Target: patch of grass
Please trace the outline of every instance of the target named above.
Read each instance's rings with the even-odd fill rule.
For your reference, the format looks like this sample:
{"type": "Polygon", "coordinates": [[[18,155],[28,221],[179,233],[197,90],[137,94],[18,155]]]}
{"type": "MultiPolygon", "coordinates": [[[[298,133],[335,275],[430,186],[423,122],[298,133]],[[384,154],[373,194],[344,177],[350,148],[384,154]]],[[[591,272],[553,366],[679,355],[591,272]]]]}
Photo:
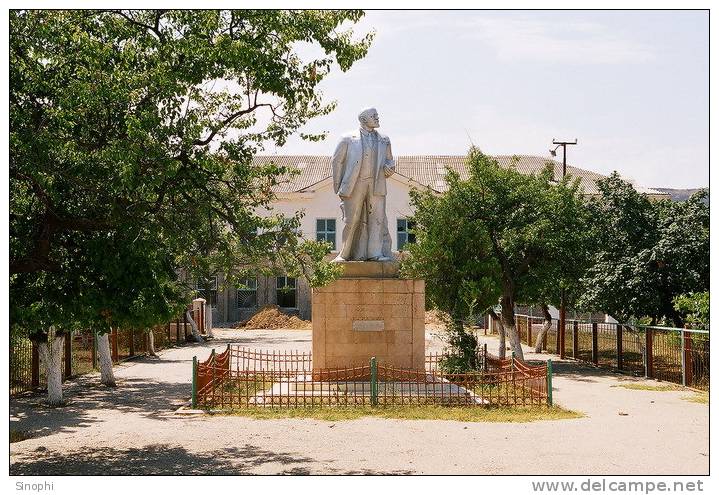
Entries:
{"type": "Polygon", "coordinates": [[[691,402],[703,404],[709,404],[709,396],[708,392],[703,391],[701,392],[695,392],[693,395],[681,397],[681,399],[691,402]]]}
{"type": "Polygon", "coordinates": [[[14,443],[26,440],[32,437],[30,433],[25,431],[11,429],[9,437],[10,437],[10,443],[14,443]]]}
{"type": "Polygon", "coordinates": [[[354,420],[366,417],[374,417],[388,419],[417,420],[433,420],[475,422],[496,422],[519,423],[537,421],[582,418],[583,414],[556,406],[548,407],[497,407],[493,408],[477,407],[404,406],[400,407],[375,407],[359,407],[291,408],[252,408],[229,411],[225,414],[249,417],[255,419],[270,419],[301,418],[328,421],[337,421],[354,420]]]}
{"type": "Polygon", "coordinates": [[[612,385],[612,387],[619,387],[634,390],[657,391],[681,391],[686,389],[678,385],[669,384],[665,385],[652,385],[637,383],[633,383],[627,384],[612,385]]]}
{"type": "Polygon", "coordinates": [[[708,404],[709,400],[708,392],[704,391],[695,391],[675,384],[657,385],[652,385],[637,383],[632,383],[630,384],[626,384],[612,385],[612,387],[619,387],[633,390],[656,391],[694,391],[692,395],[680,397],[683,400],[703,404],[708,404]]]}

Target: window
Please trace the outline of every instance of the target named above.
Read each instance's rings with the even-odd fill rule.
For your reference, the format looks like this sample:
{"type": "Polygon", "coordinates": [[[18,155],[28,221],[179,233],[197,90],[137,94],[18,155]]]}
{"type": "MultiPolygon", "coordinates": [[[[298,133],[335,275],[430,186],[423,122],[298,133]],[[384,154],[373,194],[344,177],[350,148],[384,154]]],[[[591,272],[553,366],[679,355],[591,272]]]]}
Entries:
{"type": "Polygon", "coordinates": [[[277,304],[282,308],[296,308],[296,279],[289,277],[283,276],[281,277],[277,277],[277,304]]]}
{"type": "Polygon", "coordinates": [[[255,278],[240,279],[241,286],[237,288],[237,308],[252,308],[257,307],[257,279],[255,278]]]}
{"type": "Polygon", "coordinates": [[[326,241],[332,245],[332,250],[336,250],[336,221],[333,217],[332,219],[316,219],[316,241],[326,241]]]}
{"type": "Polygon", "coordinates": [[[403,250],[404,245],[407,243],[415,243],[415,234],[410,230],[414,229],[414,222],[406,219],[397,218],[397,250],[403,250]]]}
{"type": "Polygon", "coordinates": [[[195,280],[194,289],[198,292],[197,296],[206,300],[208,305],[215,307],[217,302],[217,275],[211,277],[204,281],[200,280],[195,280]]]}

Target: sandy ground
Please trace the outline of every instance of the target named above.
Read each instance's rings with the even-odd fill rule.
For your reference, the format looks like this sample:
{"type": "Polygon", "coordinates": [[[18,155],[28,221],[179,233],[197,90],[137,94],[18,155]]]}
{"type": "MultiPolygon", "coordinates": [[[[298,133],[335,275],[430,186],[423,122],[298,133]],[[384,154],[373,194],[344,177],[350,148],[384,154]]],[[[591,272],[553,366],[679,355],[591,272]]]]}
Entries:
{"type": "MultiPolygon", "coordinates": [[[[188,416],[175,414],[176,409],[190,398],[192,356],[205,360],[212,348],[223,349],[229,341],[263,349],[310,350],[311,330],[261,331],[221,330],[211,343],[166,350],[157,358],[142,358],[116,367],[118,389],[101,388],[97,374],[87,375],[64,385],[69,405],[54,410],[43,406],[40,394],[11,400],[10,417],[12,429],[29,432],[33,438],[11,444],[10,474],[56,475],[69,474],[540,474],[709,474],[708,406],[681,400],[690,393],[628,390],[614,385],[637,380],[568,361],[555,364],[554,397],[559,405],[585,413],[586,418],[518,424],[389,420],[374,418],[335,422],[301,419],[259,420],[230,416],[188,416]]],[[[442,347],[429,329],[428,348],[435,349],[442,347]]],[[[496,351],[496,339],[485,337],[491,350],[496,351]]],[[[545,357],[527,352],[526,359],[541,359],[545,357]]]]}

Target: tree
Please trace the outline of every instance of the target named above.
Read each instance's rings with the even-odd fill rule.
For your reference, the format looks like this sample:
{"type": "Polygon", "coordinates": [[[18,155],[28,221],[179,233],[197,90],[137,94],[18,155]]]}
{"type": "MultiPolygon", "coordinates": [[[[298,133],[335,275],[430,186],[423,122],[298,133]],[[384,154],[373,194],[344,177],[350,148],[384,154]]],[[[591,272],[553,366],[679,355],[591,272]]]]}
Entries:
{"type": "Polygon", "coordinates": [[[679,202],[665,200],[653,203],[657,210],[659,238],[658,243],[652,248],[651,260],[656,262],[657,269],[656,274],[658,285],[657,318],[665,318],[678,327],[684,325],[685,319],[675,306],[674,301],[677,296],[688,293],[709,292],[710,266],[710,249],[708,190],[700,190],[685,201],[679,202]]]}
{"type": "Polygon", "coordinates": [[[415,189],[410,192],[412,206],[415,210],[413,218],[416,242],[405,245],[409,255],[401,262],[401,275],[411,278],[423,278],[426,282],[426,295],[429,305],[442,311],[449,316],[448,326],[450,347],[456,351],[456,355],[442,365],[449,371],[463,371],[475,367],[477,338],[465,332],[464,325],[466,319],[496,302],[499,295],[496,282],[499,271],[496,261],[492,258],[489,239],[480,225],[472,223],[469,218],[458,213],[466,210],[467,206],[461,203],[464,199],[458,192],[461,183],[456,175],[450,175],[449,180],[449,190],[441,196],[429,190],[421,191],[415,189]]]}
{"type": "Polygon", "coordinates": [[[80,325],[93,330],[98,337],[98,354],[102,383],[108,386],[115,386],[108,335],[111,328],[141,329],[150,328],[167,321],[187,306],[189,292],[185,286],[178,281],[178,277],[165,252],[159,247],[150,245],[147,241],[128,239],[120,232],[110,236],[97,236],[86,243],[86,256],[83,260],[84,289],[81,299],[83,306],[80,325]]]}
{"type": "Polygon", "coordinates": [[[79,277],[74,278],[59,276],[56,272],[37,272],[34,277],[10,275],[10,302],[9,313],[12,335],[26,336],[37,345],[41,363],[46,369],[48,392],[48,403],[54,406],[61,405],[63,401],[61,384],[62,370],[61,358],[64,339],[77,329],[82,309],[76,294],[80,294],[83,286],[79,277]]]}
{"type": "Polygon", "coordinates": [[[546,190],[546,198],[547,214],[550,220],[548,227],[541,235],[545,237],[545,259],[541,270],[533,269],[526,274],[527,282],[523,291],[521,302],[528,305],[535,304],[540,306],[544,320],[542,328],[535,338],[535,352],[540,352],[546,335],[552,324],[552,319],[549,309],[550,304],[559,308],[570,306],[577,306],[579,298],[585,291],[581,281],[589,266],[593,243],[589,212],[577,179],[568,175],[559,184],[546,190]]]}
{"type": "Polygon", "coordinates": [[[63,271],[41,271],[32,276],[12,275],[10,287],[10,319],[16,333],[29,336],[37,345],[48,375],[48,398],[52,405],[62,404],[61,375],[61,357],[63,340],[70,337],[71,333],[80,329],[91,330],[97,335],[97,345],[102,384],[114,386],[115,382],[107,333],[114,327],[135,328],[147,328],[166,321],[186,305],[190,293],[177,279],[177,274],[162,251],[146,242],[125,238],[119,233],[95,233],[75,241],[74,248],[65,257],[70,265],[63,271]]]}
{"type": "Polygon", "coordinates": [[[566,258],[582,248],[577,247],[576,228],[581,224],[583,203],[579,189],[579,181],[567,176],[558,183],[553,183],[552,170],[548,167],[536,174],[522,174],[513,167],[501,168],[497,161],[473,148],[468,157],[469,177],[465,191],[469,217],[484,228],[491,242],[493,256],[500,268],[499,286],[501,293],[500,302],[502,323],[509,338],[512,350],[518,358],[523,359],[522,345],[515,325],[514,308],[516,303],[537,301],[552,293],[554,287],[571,279],[563,265],[573,261],[566,258]]]}
{"type": "Polygon", "coordinates": [[[536,175],[522,174],[512,167],[504,169],[497,162],[474,147],[466,158],[470,176],[463,181],[455,171],[447,175],[448,190],[441,198],[433,198],[431,194],[415,195],[417,245],[410,247],[410,257],[406,265],[413,267],[412,273],[427,279],[428,291],[437,291],[436,299],[446,298],[445,306],[457,305],[461,308],[473,305],[481,310],[495,304],[499,295],[501,310],[501,321],[516,357],[524,359],[514,319],[515,302],[535,301],[552,292],[546,287],[558,284],[558,275],[565,273],[569,281],[569,271],[561,268],[568,261],[565,257],[578,250],[575,237],[568,237],[569,246],[564,243],[564,236],[573,236],[574,230],[582,220],[582,201],[577,182],[567,177],[557,184],[553,184],[551,171],[547,169],[536,175]],[[429,238],[428,247],[423,245],[429,238]]]}
{"type": "Polygon", "coordinates": [[[590,202],[593,235],[597,248],[592,257],[590,267],[582,282],[586,289],[579,301],[583,306],[604,311],[623,321],[635,321],[648,316],[655,324],[665,319],[677,326],[683,326],[683,319],[674,306],[673,299],[680,294],[709,290],[709,209],[705,201],[706,191],[699,192],[685,202],[651,201],[615,174],[597,183],[601,194],[590,202]]]}
{"type": "MultiPolygon", "coordinates": [[[[343,25],[361,19],[362,11],[80,11],[23,10],[10,12],[10,274],[18,324],[45,343],[50,327],[60,333],[86,320],[85,308],[100,309],[82,296],[93,280],[76,269],[75,258],[79,253],[87,260],[101,259],[90,248],[104,245],[97,240],[118,235],[131,241],[126,248],[161,246],[163,262],[193,278],[217,270],[236,271],[238,266],[281,266],[292,274],[306,273],[312,284],[321,284],[337,273],[321,259],[326,249],[312,242],[298,244],[296,231],[301,214],[290,217],[276,214],[261,215],[273,199],[272,187],[288,177],[289,171],[272,164],[257,167],[251,158],[267,141],[280,145],[311,118],[331,112],[334,103],[325,104],[316,88],[336,63],[344,71],[366,54],[372,36],[356,41],[343,25]],[[312,59],[299,55],[298,44],[312,44],[322,49],[326,55],[312,59]]],[[[90,265],[86,272],[107,281],[118,279],[90,265]]],[[[110,297],[127,286],[114,287],[109,281],[104,287],[110,297]]],[[[93,300],[104,300],[99,288],[93,300]]]]}
{"type": "Polygon", "coordinates": [[[221,252],[225,264],[232,266],[240,253],[253,258],[292,236],[296,218],[258,218],[254,209],[269,206],[272,188],[286,171],[272,165],[261,167],[251,164],[251,157],[267,140],[280,144],[310,118],[328,113],[334,104],[324,105],[315,87],[328,73],[334,60],[344,71],[367,52],[369,38],[353,43],[350,31],[337,31],[339,24],[359,20],[362,11],[15,11],[11,12],[11,117],[10,162],[11,190],[22,190],[22,197],[10,198],[29,203],[21,214],[11,216],[11,274],[57,268],[56,251],[62,247],[64,233],[128,229],[133,233],[143,229],[159,237],[182,257],[180,265],[196,266],[197,253],[221,252]],[[304,62],[294,51],[298,42],[316,43],[328,56],[304,62]]]}

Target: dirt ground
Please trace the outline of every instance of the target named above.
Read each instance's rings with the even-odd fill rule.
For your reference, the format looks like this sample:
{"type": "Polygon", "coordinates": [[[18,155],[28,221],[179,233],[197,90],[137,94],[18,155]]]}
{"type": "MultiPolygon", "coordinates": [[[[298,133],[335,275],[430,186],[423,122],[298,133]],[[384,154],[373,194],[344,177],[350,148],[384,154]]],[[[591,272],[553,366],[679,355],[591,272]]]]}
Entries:
{"type": "MultiPolygon", "coordinates": [[[[118,389],[100,387],[98,374],[87,375],[64,385],[69,405],[54,410],[43,406],[41,394],[12,399],[10,403],[10,429],[29,433],[29,439],[11,444],[10,474],[46,475],[165,474],[630,474],[709,474],[708,406],[683,400],[691,392],[629,390],[615,385],[639,380],[568,361],[555,363],[554,399],[561,406],[585,413],[585,418],[515,424],[393,420],[374,418],[333,422],[304,419],[257,420],[238,416],[181,416],[174,412],[190,398],[192,356],[205,360],[213,348],[220,350],[230,342],[263,349],[311,350],[311,330],[217,330],[215,341],[162,351],[159,359],[143,358],[117,366],[118,389]]],[[[434,325],[427,331],[428,349],[441,349],[434,325]]],[[[493,337],[482,337],[494,353],[497,345],[493,337]]],[[[527,360],[546,358],[527,351],[527,360]]]]}

